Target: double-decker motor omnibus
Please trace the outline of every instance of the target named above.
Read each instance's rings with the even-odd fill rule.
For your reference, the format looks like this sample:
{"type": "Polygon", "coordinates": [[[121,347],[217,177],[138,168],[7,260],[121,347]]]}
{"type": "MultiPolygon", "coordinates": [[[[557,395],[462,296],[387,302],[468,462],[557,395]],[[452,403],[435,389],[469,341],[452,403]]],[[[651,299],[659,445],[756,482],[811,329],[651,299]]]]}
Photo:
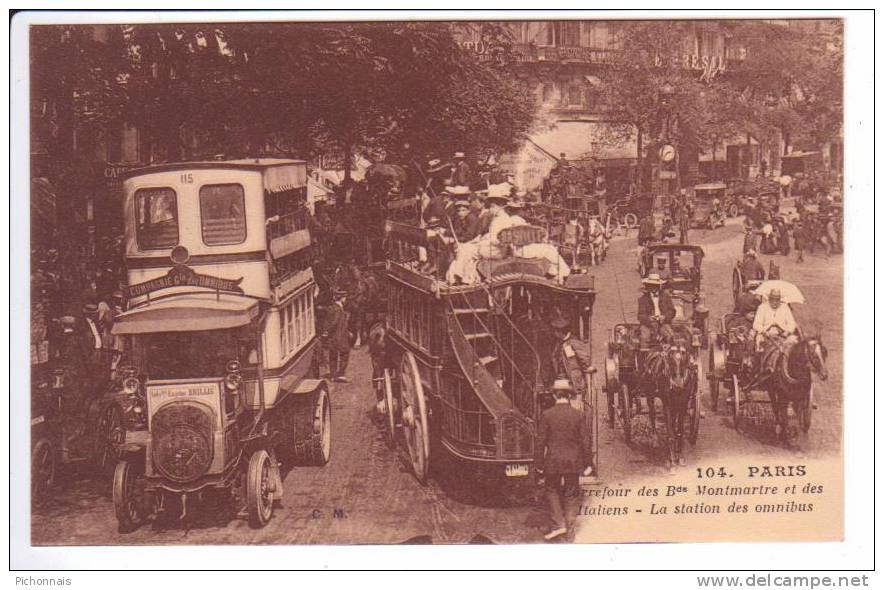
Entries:
{"type": "Polygon", "coordinates": [[[283,496],[280,460],[288,459],[298,464],[326,464],[331,452],[330,398],[327,383],[318,377],[313,357],[316,340],[314,313],[315,284],[310,263],[305,161],[277,159],[245,159],[241,160],[169,163],[131,171],[124,179],[125,260],[128,286],[128,309],[114,320],[113,334],[124,339],[124,359],[119,367],[123,389],[114,397],[126,415],[126,437],[114,475],[113,498],[120,529],[132,530],[157,511],[168,510],[172,498],[185,517],[190,499],[212,489],[228,495],[252,526],[263,526],[271,519],[274,501],[283,496]]]}

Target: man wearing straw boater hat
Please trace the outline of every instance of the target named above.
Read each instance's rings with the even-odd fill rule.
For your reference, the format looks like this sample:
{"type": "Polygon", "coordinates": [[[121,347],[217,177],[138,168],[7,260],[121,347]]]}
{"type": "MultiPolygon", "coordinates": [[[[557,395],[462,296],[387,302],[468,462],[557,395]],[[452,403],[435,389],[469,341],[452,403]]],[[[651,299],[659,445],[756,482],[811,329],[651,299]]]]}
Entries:
{"type": "Polygon", "coordinates": [[[670,340],[674,334],[672,327],[672,322],[676,314],[675,308],[669,293],[662,289],[666,282],[656,273],[650,273],[642,282],[644,290],[638,301],[638,320],[640,324],[640,343],[642,347],[647,347],[652,341],[657,339],[670,340]]]}
{"type": "Polygon", "coordinates": [[[590,462],[590,449],[586,435],[584,417],[581,412],[570,405],[570,398],[574,393],[568,378],[557,378],[553,385],[554,405],[543,412],[538,427],[538,438],[536,446],[535,469],[543,474],[545,493],[549,505],[553,527],[543,538],[550,541],[567,534],[568,528],[567,518],[569,502],[579,501],[579,478],[581,474],[589,475],[591,471],[590,462]]]}

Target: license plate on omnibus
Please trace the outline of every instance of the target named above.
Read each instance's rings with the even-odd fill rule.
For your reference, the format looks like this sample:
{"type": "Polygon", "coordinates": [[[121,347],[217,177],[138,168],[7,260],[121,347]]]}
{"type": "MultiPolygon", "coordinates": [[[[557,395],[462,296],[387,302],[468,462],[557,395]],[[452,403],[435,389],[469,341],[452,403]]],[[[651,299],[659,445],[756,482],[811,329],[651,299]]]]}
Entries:
{"type": "Polygon", "coordinates": [[[505,467],[505,473],[507,477],[524,477],[529,475],[529,464],[507,464],[505,467]]]}

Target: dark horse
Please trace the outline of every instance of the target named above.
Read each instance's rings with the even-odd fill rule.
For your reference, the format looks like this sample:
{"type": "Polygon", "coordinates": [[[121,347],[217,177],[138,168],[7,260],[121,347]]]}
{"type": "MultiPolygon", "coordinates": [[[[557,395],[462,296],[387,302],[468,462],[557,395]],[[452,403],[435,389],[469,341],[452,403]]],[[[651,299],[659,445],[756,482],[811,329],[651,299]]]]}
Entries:
{"type": "Polygon", "coordinates": [[[790,416],[796,412],[804,432],[808,432],[810,425],[812,376],[815,372],[823,382],[829,377],[826,365],[827,351],[818,334],[807,338],[802,338],[794,343],[787,343],[777,346],[777,350],[773,351],[768,366],[774,367],[767,387],[776,421],[776,434],[782,442],[788,441],[788,427],[790,416]]]}
{"type": "Polygon", "coordinates": [[[698,364],[692,360],[689,347],[683,338],[676,338],[671,345],[664,345],[663,349],[651,351],[647,354],[642,379],[645,383],[650,425],[655,439],[657,435],[655,398],[661,399],[668,437],[668,465],[671,470],[676,462],[681,465],[685,464],[682,454],[685,425],[685,417],[688,412],[688,403],[692,395],[695,395],[698,381],[698,364]]]}

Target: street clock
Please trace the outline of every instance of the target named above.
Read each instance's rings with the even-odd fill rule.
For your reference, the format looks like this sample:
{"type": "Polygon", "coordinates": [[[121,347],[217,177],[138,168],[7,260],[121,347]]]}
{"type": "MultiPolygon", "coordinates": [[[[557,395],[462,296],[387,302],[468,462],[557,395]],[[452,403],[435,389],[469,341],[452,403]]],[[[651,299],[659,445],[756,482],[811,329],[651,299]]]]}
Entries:
{"type": "Polygon", "coordinates": [[[675,158],[676,152],[674,146],[669,144],[665,144],[659,148],[659,157],[662,162],[667,163],[672,162],[675,158]]]}

